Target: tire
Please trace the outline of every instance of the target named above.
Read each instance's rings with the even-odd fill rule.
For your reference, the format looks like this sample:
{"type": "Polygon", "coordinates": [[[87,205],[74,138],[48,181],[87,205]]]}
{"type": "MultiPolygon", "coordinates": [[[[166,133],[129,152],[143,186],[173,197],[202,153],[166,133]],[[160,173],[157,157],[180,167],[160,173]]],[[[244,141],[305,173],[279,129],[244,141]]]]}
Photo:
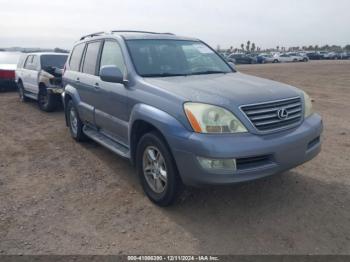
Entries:
{"type": "Polygon", "coordinates": [[[87,140],[86,136],[83,132],[83,124],[79,117],[78,112],[75,106],[74,105],[72,100],[70,100],[67,104],[65,112],[67,119],[68,127],[69,127],[72,138],[79,142],[82,142],[87,140]]]}
{"type": "Polygon", "coordinates": [[[55,110],[58,104],[58,97],[55,95],[47,91],[47,90],[45,87],[41,87],[38,96],[38,103],[40,110],[47,112],[51,112],[55,110]]]}
{"type": "Polygon", "coordinates": [[[303,62],[307,62],[308,60],[309,59],[305,58],[304,57],[303,62]]]}
{"type": "Polygon", "coordinates": [[[157,132],[151,132],[143,135],[138,144],[136,154],[136,165],[141,184],[145,193],[151,201],[160,206],[168,206],[173,204],[182,191],[183,186],[173,157],[166,143],[157,132]]]}
{"type": "Polygon", "coordinates": [[[276,59],[272,61],[274,62],[272,63],[276,63],[280,62],[276,59]]]}
{"type": "Polygon", "coordinates": [[[297,59],[293,59],[293,62],[298,62],[298,60],[297,59]]]}
{"type": "Polygon", "coordinates": [[[24,91],[24,87],[22,82],[21,81],[18,83],[18,87],[19,97],[21,102],[28,102],[29,99],[25,96],[24,91]]]}

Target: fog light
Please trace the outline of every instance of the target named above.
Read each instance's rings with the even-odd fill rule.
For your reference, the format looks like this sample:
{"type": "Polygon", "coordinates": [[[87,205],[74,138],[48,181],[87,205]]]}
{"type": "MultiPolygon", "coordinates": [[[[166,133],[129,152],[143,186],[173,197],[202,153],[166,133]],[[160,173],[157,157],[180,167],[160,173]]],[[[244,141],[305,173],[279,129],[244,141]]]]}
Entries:
{"type": "Polygon", "coordinates": [[[211,171],[209,170],[228,171],[236,171],[236,160],[234,159],[210,159],[201,157],[197,157],[198,160],[201,166],[205,169],[211,171]]]}

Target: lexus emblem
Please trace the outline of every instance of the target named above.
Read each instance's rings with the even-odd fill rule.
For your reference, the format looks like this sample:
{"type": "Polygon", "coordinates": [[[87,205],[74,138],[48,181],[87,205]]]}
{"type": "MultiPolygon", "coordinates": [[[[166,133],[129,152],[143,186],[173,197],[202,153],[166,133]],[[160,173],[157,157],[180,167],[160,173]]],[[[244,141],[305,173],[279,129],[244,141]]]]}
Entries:
{"type": "Polygon", "coordinates": [[[288,118],[288,113],[286,109],[284,108],[282,108],[277,111],[277,115],[280,120],[284,120],[288,118]]]}

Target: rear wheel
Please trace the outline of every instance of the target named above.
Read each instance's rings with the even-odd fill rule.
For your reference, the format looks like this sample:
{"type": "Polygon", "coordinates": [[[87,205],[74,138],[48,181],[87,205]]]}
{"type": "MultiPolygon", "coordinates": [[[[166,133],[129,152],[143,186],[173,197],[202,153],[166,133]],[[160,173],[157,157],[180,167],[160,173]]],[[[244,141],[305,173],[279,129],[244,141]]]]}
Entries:
{"type": "Polygon", "coordinates": [[[137,169],[143,189],[145,193],[151,201],[160,206],[168,206],[174,203],[182,189],[182,183],[179,176],[175,162],[167,145],[160,135],[156,132],[152,132],[146,134],[141,138],[137,148],[136,157],[137,169]]]}
{"type": "Polygon", "coordinates": [[[43,111],[47,112],[51,112],[55,110],[57,106],[58,102],[57,96],[49,92],[48,91],[45,87],[41,87],[38,96],[38,102],[39,108],[43,111]]]}
{"type": "Polygon", "coordinates": [[[18,83],[18,87],[19,97],[21,102],[27,102],[28,100],[28,99],[25,95],[23,83],[21,81],[18,83]]]}
{"type": "Polygon", "coordinates": [[[67,105],[65,113],[66,113],[68,125],[70,130],[71,136],[77,141],[82,142],[80,141],[85,141],[87,138],[85,134],[83,132],[83,124],[79,117],[78,112],[75,106],[74,105],[72,100],[69,100],[69,101],[67,105]]]}

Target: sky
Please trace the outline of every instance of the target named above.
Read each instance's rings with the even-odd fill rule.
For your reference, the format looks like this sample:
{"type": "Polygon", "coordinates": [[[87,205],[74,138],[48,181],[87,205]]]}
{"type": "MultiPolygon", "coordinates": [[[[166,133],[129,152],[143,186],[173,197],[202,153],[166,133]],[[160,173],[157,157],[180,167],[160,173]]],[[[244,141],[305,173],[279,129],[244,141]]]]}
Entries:
{"type": "Polygon", "coordinates": [[[121,29],[145,30],[161,32],[170,32],[180,35],[200,38],[212,46],[226,48],[232,46],[237,48],[248,40],[255,43],[257,47],[266,48],[281,46],[289,47],[294,46],[335,44],[343,46],[350,43],[350,0],[344,0],[233,0],[170,0],[78,0],[61,1],[39,0],[0,0],[0,47],[9,47],[14,46],[51,48],[58,47],[70,49],[75,41],[82,35],[98,31],[105,31],[121,29]]]}

